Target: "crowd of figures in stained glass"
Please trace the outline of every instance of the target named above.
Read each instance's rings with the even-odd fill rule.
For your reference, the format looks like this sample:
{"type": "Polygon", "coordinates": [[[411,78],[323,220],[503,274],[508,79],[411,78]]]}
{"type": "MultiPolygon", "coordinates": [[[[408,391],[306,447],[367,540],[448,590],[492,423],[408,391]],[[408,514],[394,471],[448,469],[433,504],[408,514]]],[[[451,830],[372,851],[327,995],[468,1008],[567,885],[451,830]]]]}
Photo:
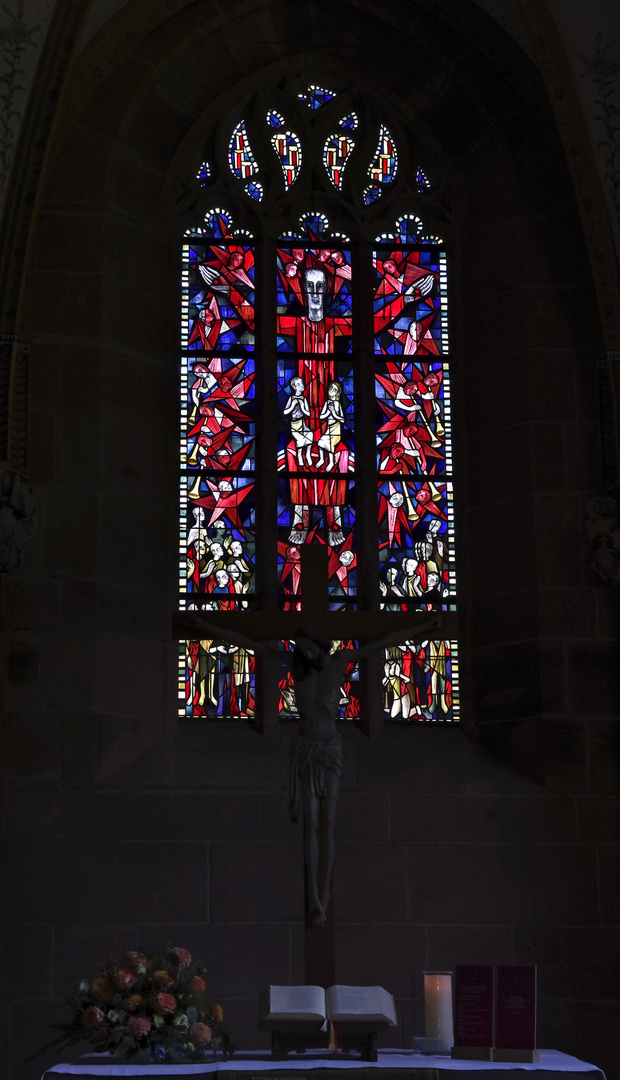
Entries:
{"type": "MultiPolygon", "coordinates": [[[[372,266],[372,338],[361,344],[374,363],[376,475],[356,472],[356,397],[361,359],[353,349],[354,265],[352,242],[333,231],[325,214],[308,212],[278,240],[274,267],[276,368],[264,367],[255,334],[254,240],[247,234],[234,230],[227,210],[211,210],[202,228],[189,231],[183,249],[182,298],[180,549],[180,609],[240,613],[254,607],[256,539],[256,428],[256,378],[261,379],[259,398],[275,394],[278,419],[275,525],[280,610],[303,613],[302,548],[311,543],[327,549],[328,609],[352,612],[369,599],[360,592],[355,486],[363,481],[365,500],[364,528],[369,530],[370,485],[376,485],[376,528],[379,594],[375,602],[383,612],[446,612],[455,610],[456,592],[449,366],[447,256],[442,240],[426,232],[418,216],[406,214],[356,257],[372,266]]],[[[397,722],[459,719],[457,642],[431,639],[416,643],[404,639],[383,652],[382,689],[385,718],[397,722]]],[[[182,643],[179,661],[180,715],[252,719],[255,714],[255,661],[252,651],[213,638],[182,643]]],[[[269,142],[280,164],[286,191],[295,183],[307,158],[290,116],[271,108],[265,116],[269,142]]],[[[260,203],[268,174],[252,151],[245,122],[240,120],[229,137],[228,168],[250,199],[260,203]]],[[[322,144],[322,165],[334,189],[340,190],[359,122],[356,112],[335,113],[338,127],[322,144]]],[[[392,133],[382,124],[360,201],[374,204],[398,175],[398,155],[392,133]]],[[[361,711],[357,668],[350,667],[343,683],[340,718],[355,719],[361,711]]],[[[337,93],[312,84],[298,99],[311,115],[334,106],[337,93]]],[[[280,716],[296,717],[293,679],[289,672],[280,675],[280,716]]],[[[431,186],[420,168],[415,175],[419,194],[431,186]]],[[[212,170],[206,161],[200,167],[200,182],[206,185],[212,170]]]]}

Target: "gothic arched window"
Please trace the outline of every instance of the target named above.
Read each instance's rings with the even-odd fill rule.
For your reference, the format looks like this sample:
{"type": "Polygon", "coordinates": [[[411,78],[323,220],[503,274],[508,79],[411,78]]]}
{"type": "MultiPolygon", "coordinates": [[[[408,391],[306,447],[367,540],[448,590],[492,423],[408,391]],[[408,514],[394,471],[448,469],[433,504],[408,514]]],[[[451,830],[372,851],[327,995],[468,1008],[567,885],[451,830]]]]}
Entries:
{"type": "Polygon", "coordinates": [[[351,93],[313,85],[259,94],[213,134],[197,176],[204,190],[203,219],[187,231],[183,241],[181,340],[180,628],[184,612],[199,610],[223,635],[180,643],[179,716],[254,719],[271,704],[282,717],[296,714],[291,679],[280,672],[277,699],[265,679],[257,686],[253,652],[227,643],[226,629],[279,640],[288,649],[297,623],[310,624],[337,645],[402,629],[402,641],[386,650],[361,681],[357,670],[349,670],[342,694],[342,717],[363,720],[367,701],[390,721],[453,721],[458,719],[458,663],[453,633],[439,641],[433,636],[432,617],[444,611],[444,628],[452,625],[456,602],[449,383],[448,256],[440,235],[441,206],[410,142],[395,135],[393,124],[351,93]],[[407,625],[428,621],[428,638],[414,646],[407,638],[407,625]]]}

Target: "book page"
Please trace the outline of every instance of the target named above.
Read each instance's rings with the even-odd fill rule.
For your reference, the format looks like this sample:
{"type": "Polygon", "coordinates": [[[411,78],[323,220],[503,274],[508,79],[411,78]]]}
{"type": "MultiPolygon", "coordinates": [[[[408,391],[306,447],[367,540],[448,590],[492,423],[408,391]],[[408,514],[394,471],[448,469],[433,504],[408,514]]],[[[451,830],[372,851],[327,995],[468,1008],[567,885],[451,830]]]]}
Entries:
{"type": "Polygon", "coordinates": [[[331,1020],[342,1021],[358,1021],[362,1020],[370,1022],[397,1024],[394,997],[383,988],[378,986],[370,987],[336,985],[329,988],[326,992],[327,1015],[331,1020]]]}
{"type": "Polygon", "coordinates": [[[323,1020],[325,1016],[325,992],[322,987],[309,985],[295,986],[275,986],[270,986],[270,1010],[265,1019],[297,1020],[323,1020]]]}

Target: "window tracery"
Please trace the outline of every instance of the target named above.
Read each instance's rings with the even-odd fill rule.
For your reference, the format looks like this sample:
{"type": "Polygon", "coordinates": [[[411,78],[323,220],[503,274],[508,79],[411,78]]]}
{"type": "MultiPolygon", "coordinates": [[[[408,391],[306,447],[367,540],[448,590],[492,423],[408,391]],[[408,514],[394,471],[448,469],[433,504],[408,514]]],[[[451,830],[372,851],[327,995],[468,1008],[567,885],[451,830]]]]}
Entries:
{"type": "MultiPolygon", "coordinates": [[[[180,609],[238,613],[240,631],[244,613],[262,606],[258,594],[275,595],[281,613],[303,613],[302,551],[308,544],[321,545],[327,551],[326,603],[330,611],[436,612],[456,610],[448,321],[448,257],[442,240],[414,210],[433,188],[424,170],[417,165],[408,191],[393,134],[383,121],[378,122],[375,154],[362,163],[356,133],[364,131],[359,107],[350,108],[350,97],[311,83],[287,109],[281,97],[262,113],[263,134],[246,115],[229,128],[227,170],[236,188],[225,207],[209,207],[203,223],[187,231],[183,248],[182,291],[180,609]],[[270,217],[274,178],[273,164],[252,152],[250,136],[257,147],[272,146],[289,200],[288,228],[275,230],[270,217]],[[276,412],[278,421],[272,462],[261,457],[261,425],[276,412]],[[273,311],[256,336],[256,295],[261,289],[274,295],[273,311]],[[411,209],[387,221],[380,209],[388,191],[411,209]],[[374,436],[360,402],[371,389],[376,415],[374,436]],[[230,207],[237,205],[240,219],[254,206],[254,229],[237,228],[230,207]],[[271,514],[271,525],[257,541],[257,515],[271,514]],[[322,141],[312,138],[312,123],[325,112],[322,141]],[[257,244],[270,237],[256,278],[257,244]],[[374,569],[366,565],[373,533],[377,543],[374,569]],[[371,320],[358,316],[363,303],[372,307],[371,320]],[[263,471],[273,469],[278,481],[265,484],[263,471]],[[347,234],[333,225],[348,220],[347,234]],[[334,126],[325,137],[328,113],[334,126]],[[324,176],[319,194],[314,177],[324,176]]],[[[456,642],[429,640],[415,646],[403,639],[383,656],[382,697],[387,720],[458,720],[458,664],[456,642]]],[[[254,719],[258,705],[252,651],[227,644],[224,639],[181,643],[178,710],[181,716],[254,719]]],[[[350,671],[343,689],[341,717],[357,718],[363,710],[357,671],[350,671]]],[[[198,183],[216,191],[221,170],[209,159],[200,165],[198,183]]],[[[294,690],[285,677],[280,680],[280,716],[294,716],[294,690]]]]}

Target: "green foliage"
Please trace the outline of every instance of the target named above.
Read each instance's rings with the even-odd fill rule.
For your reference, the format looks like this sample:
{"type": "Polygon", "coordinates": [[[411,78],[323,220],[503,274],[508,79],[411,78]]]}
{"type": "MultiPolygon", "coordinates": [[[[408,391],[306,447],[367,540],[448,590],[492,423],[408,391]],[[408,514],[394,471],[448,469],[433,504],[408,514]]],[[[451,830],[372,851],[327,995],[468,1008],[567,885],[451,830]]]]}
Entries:
{"type": "Polygon", "coordinates": [[[140,1050],[149,1049],[154,1061],[167,1062],[204,1061],[206,1054],[222,1053],[232,1055],[234,1047],[221,1021],[221,1008],[209,1002],[206,995],[206,968],[201,962],[193,960],[186,949],[151,951],[147,954],[132,951],[106,963],[93,980],[81,980],[71,1003],[74,1017],[69,1023],[54,1025],[63,1033],[45,1047],[55,1046],[61,1049],[74,1043],[89,1041],[96,1051],[122,1054],[129,1060],[140,1050]]]}

